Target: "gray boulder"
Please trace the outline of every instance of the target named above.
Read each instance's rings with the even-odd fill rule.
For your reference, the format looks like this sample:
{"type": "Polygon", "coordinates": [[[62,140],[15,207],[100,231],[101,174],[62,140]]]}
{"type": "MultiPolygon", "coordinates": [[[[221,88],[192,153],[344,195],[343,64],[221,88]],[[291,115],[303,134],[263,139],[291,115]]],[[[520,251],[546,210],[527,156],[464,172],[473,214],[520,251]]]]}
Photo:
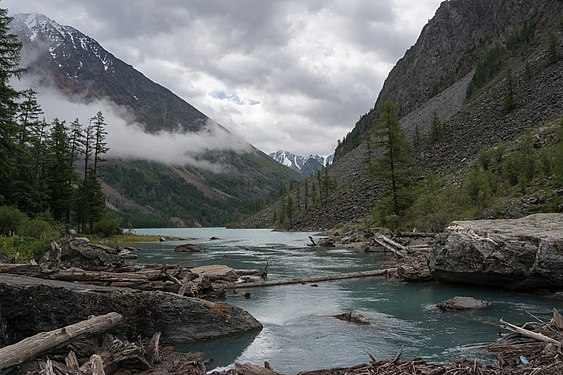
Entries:
{"type": "Polygon", "coordinates": [[[428,263],[432,276],[439,281],[466,283],[488,285],[516,289],[531,289],[538,288],[559,289],[563,288],[563,213],[537,214],[518,219],[462,221],[453,222],[448,228],[448,232],[438,236],[433,249],[428,258],[428,263]]]}
{"type": "Polygon", "coordinates": [[[340,320],[347,321],[363,325],[369,325],[370,323],[362,314],[356,311],[350,311],[348,312],[336,315],[334,317],[340,320]]]}
{"type": "Polygon", "coordinates": [[[491,303],[487,301],[475,299],[476,298],[470,297],[457,296],[450,299],[441,302],[436,305],[440,309],[448,311],[458,311],[465,310],[480,309],[485,308],[491,306],[491,303]]]}
{"type": "Polygon", "coordinates": [[[181,296],[172,293],[156,291],[141,291],[131,289],[89,285],[6,274],[0,274],[0,347],[17,341],[40,332],[62,327],[86,319],[91,315],[100,315],[115,311],[123,315],[124,321],[115,332],[135,340],[138,336],[149,337],[156,332],[162,332],[162,341],[169,344],[183,343],[215,338],[227,335],[261,329],[262,325],[247,312],[235,306],[221,302],[213,303],[200,299],[181,296]]]}
{"type": "Polygon", "coordinates": [[[176,246],[174,251],[177,252],[201,252],[203,251],[203,247],[199,245],[191,244],[182,244],[177,246],[176,246]]]}

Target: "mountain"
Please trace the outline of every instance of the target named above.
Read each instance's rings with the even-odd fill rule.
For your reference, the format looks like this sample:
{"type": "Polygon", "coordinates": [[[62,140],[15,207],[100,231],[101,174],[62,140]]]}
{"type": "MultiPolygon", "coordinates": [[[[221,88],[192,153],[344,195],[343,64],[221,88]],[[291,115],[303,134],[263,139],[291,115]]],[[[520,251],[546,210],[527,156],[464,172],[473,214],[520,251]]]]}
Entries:
{"type": "MultiPolygon", "coordinates": [[[[397,105],[400,125],[410,143],[414,143],[416,133],[424,141],[413,154],[419,181],[441,181],[440,189],[465,189],[464,194],[486,179],[493,179],[483,194],[500,194],[496,207],[478,210],[482,218],[516,216],[542,209],[561,210],[560,182],[546,174],[542,181],[538,168],[543,157],[548,161],[545,168],[549,170],[549,160],[561,166],[561,160],[553,159],[556,147],[560,147],[563,136],[559,135],[563,114],[563,2],[556,0],[444,0],[433,17],[423,29],[416,42],[394,66],[387,78],[373,108],[363,115],[336,149],[334,163],[324,171],[338,186],[331,194],[304,209],[303,203],[292,216],[291,228],[315,230],[370,223],[375,206],[382,202],[386,187],[385,183],[367,172],[369,165],[378,154],[371,141],[377,104],[390,99],[397,105]],[[524,178],[520,190],[509,184],[498,185],[511,168],[521,172],[524,164],[515,158],[523,158],[532,151],[524,152],[532,137],[533,142],[532,152],[544,155],[534,160],[540,181],[526,188],[524,178]],[[495,175],[489,170],[471,185],[464,182],[469,177],[476,178],[475,163],[483,163],[482,169],[490,168],[490,155],[497,153],[494,162],[499,164],[495,175]],[[444,130],[438,139],[431,140],[432,125],[436,118],[444,130]]],[[[271,219],[285,207],[278,202],[241,222],[241,226],[261,226],[265,218],[271,219]]],[[[433,213],[429,210],[436,204],[446,207],[457,198],[452,194],[428,198],[421,209],[429,219],[433,213]]],[[[302,197],[302,188],[294,193],[293,202],[302,197]]],[[[301,186],[312,186],[314,179],[301,186]]]]}
{"type": "Polygon", "coordinates": [[[333,160],[333,155],[326,156],[326,158],[318,155],[300,156],[287,151],[279,150],[277,152],[271,153],[268,155],[278,162],[298,172],[307,177],[312,175],[326,166],[331,164],[333,160]]]}
{"type": "MultiPolygon", "coordinates": [[[[126,226],[213,226],[224,225],[238,215],[247,211],[252,201],[269,196],[279,190],[280,184],[300,180],[300,174],[275,162],[265,154],[235,136],[166,88],[150,80],[131,66],[104,49],[98,42],[70,26],[63,26],[41,14],[17,14],[10,27],[23,43],[22,62],[29,68],[28,74],[39,79],[39,87],[53,87],[72,101],[89,104],[100,98],[117,105],[128,123],[141,125],[147,133],[168,132],[173,136],[197,132],[212,137],[220,136],[223,143],[239,145],[235,148],[214,149],[195,153],[189,149],[184,150],[194,162],[187,164],[180,161],[171,165],[145,160],[109,159],[103,167],[102,181],[107,205],[126,219],[126,226]]],[[[108,123],[107,130],[111,138],[112,125],[108,123]]],[[[104,108],[95,108],[94,113],[104,108]]]]}

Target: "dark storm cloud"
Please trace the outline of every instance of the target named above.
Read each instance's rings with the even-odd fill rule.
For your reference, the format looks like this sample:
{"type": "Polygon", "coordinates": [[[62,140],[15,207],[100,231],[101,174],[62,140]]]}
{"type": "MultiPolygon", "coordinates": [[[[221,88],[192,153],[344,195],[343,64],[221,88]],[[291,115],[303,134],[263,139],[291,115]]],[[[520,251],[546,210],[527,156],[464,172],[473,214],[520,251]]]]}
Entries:
{"type": "Polygon", "coordinates": [[[36,11],[44,14],[62,24],[71,25],[97,40],[113,54],[131,64],[151,79],[167,87],[215,120],[226,126],[266,152],[282,148],[292,152],[328,154],[334,149],[337,139],[343,137],[354,125],[358,118],[372,107],[387,74],[393,65],[416,40],[417,35],[439,5],[439,0],[288,0],[282,1],[246,0],[231,1],[215,0],[3,0],[0,4],[12,13],[36,11]],[[315,135],[315,141],[311,142],[304,134],[315,135]]]}

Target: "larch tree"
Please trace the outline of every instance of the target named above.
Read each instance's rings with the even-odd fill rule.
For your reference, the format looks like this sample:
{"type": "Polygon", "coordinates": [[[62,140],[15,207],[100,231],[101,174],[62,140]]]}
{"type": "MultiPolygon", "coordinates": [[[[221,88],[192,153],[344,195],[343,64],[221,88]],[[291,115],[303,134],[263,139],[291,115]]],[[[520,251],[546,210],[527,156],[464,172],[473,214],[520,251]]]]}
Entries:
{"type": "Polygon", "coordinates": [[[379,115],[375,125],[375,138],[377,142],[377,146],[382,149],[382,154],[379,158],[370,168],[371,172],[378,177],[388,181],[391,198],[393,214],[399,216],[404,206],[402,199],[405,187],[407,187],[413,175],[409,148],[398,122],[397,111],[396,107],[392,101],[387,100],[380,103],[377,108],[379,115]]]}

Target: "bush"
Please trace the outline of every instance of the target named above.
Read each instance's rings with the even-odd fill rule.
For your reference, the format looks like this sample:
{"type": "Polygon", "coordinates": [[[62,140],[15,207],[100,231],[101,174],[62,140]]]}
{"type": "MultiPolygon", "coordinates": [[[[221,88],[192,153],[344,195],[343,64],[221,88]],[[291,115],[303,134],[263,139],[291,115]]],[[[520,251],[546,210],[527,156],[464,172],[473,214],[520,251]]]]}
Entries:
{"type": "Polygon", "coordinates": [[[11,206],[0,206],[0,233],[4,235],[12,235],[19,232],[22,226],[29,220],[26,214],[11,206]]]}
{"type": "Polygon", "coordinates": [[[469,198],[474,205],[481,208],[485,208],[489,206],[492,194],[489,174],[481,169],[480,167],[473,167],[469,173],[467,177],[466,188],[469,198]]]}
{"type": "Polygon", "coordinates": [[[94,233],[100,235],[104,237],[109,237],[109,236],[122,233],[122,230],[120,220],[116,218],[107,218],[95,223],[93,229],[94,233]]]}

